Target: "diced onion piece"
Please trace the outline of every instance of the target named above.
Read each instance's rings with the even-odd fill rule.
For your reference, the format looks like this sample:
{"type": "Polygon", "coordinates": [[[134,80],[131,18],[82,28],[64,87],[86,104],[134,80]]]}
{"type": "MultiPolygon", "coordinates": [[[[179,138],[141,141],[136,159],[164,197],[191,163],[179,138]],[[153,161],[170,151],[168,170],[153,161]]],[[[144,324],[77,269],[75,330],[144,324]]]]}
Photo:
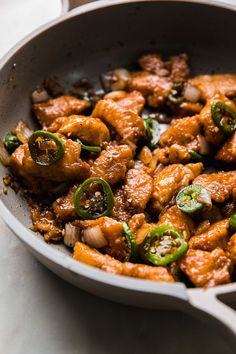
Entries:
{"type": "Polygon", "coordinates": [[[184,90],[184,97],[186,101],[195,103],[199,101],[200,97],[200,92],[198,88],[192,85],[188,84],[187,85],[184,90]]]}
{"type": "Polygon", "coordinates": [[[108,243],[102,232],[101,228],[97,225],[83,230],[83,241],[90,246],[96,248],[100,248],[104,247],[109,244],[108,243]]]}
{"type": "Polygon", "coordinates": [[[198,135],[197,137],[199,144],[199,153],[202,155],[208,155],[210,152],[210,146],[205,137],[201,135],[198,135]]]}
{"type": "Polygon", "coordinates": [[[150,164],[152,160],[152,153],[150,149],[146,146],[144,146],[139,154],[138,159],[139,157],[139,160],[143,162],[146,165],[150,164]]]}
{"type": "Polygon", "coordinates": [[[120,90],[124,90],[126,87],[128,81],[130,77],[130,74],[128,70],[122,68],[118,68],[113,71],[113,76],[111,84],[111,90],[113,91],[120,90]]]}
{"type": "Polygon", "coordinates": [[[41,88],[38,88],[33,91],[31,96],[33,104],[34,103],[39,103],[44,102],[49,100],[49,96],[47,91],[45,89],[41,88]]]}
{"type": "Polygon", "coordinates": [[[212,203],[211,198],[208,192],[205,188],[202,188],[202,189],[197,199],[198,202],[203,204],[204,205],[208,207],[212,207],[212,203]]]}
{"type": "Polygon", "coordinates": [[[24,143],[28,142],[29,138],[32,134],[33,133],[29,128],[26,122],[25,122],[21,120],[17,123],[17,126],[13,129],[13,133],[17,136],[18,140],[22,143],[24,143]]]}
{"type": "Polygon", "coordinates": [[[10,157],[5,147],[3,142],[0,139],[0,161],[2,164],[3,165],[7,167],[8,165],[9,167],[10,161],[10,157]]]}
{"type": "Polygon", "coordinates": [[[154,176],[155,176],[159,173],[164,169],[164,165],[161,163],[159,163],[156,168],[154,172],[154,176]]]}
{"type": "Polygon", "coordinates": [[[77,227],[72,225],[71,223],[67,223],[65,226],[64,237],[64,244],[69,247],[74,247],[75,243],[80,240],[80,228],[77,227]]]}

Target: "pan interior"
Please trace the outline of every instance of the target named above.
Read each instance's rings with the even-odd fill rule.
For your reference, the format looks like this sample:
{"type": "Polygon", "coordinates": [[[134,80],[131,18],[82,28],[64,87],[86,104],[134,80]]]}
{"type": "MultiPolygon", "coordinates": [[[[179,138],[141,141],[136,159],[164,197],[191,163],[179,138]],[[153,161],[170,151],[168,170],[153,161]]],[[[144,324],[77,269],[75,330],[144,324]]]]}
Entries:
{"type": "MultiPolygon", "coordinates": [[[[233,36],[236,30],[236,12],[207,5],[171,1],[159,2],[141,2],[110,6],[79,15],[73,14],[46,30],[42,30],[27,43],[17,49],[14,54],[3,66],[0,73],[0,104],[1,138],[21,119],[27,120],[33,127],[35,123],[30,107],[30,92],[46,78],[56,76],[65,87],[70,87],[72,83],[82,77],[86,77],[92,80],[97,87],[99,87],[99,74],[113,68],[126,66],[132,64],[141,53],[150,52],[159,52],[165,56],[172,55],[182,52],[187,52],[191,58],[192,73],[234,72],[236,48],[233,36]]],[[[27,227],[31,225],[29,209],[20,192],[16,194],[10,190],[7,196],[2,194],[1,198],[10,211],[27,227]]],[[[67,252],[63,246],[58,245],[49,247],[55,247],[67,252]]],[[[7,172],[4,168],[0,167],[1,176],[7,172]]],[[[36,234],[32,234],[43,242],[43,238],[36,234]]]]}

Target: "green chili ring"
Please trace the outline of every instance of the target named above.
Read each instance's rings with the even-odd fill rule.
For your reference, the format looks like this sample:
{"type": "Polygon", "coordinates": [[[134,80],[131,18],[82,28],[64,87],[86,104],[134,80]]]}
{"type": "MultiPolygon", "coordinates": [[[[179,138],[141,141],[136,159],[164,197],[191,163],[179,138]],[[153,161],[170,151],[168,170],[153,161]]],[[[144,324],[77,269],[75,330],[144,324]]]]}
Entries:
{"type": "Polygon", "coordinates": [[[112,190],[109,184],[104,180],[98,177],[91,177],[93,178],[89,178],[82,183],[77,189],[74,194],[74,206],[76,211],[78,215],[84,219],[88,219],[92,220],[96,219],[100,217],[109,215],[113,208],[114,204],[114,198],[112,190]],[[92,214],[86,209],[80,206],[80,201],[84,194],[88,186],[93,183],[101,184],[102,187],[104,192],[104,196],[106,203],[106,208],[102,213],[98,213],[92,214]]]}
{"type": "Polygon", "coordinates": [[[28,143],[29,148],[31,156],[35,163],[42,166],[48,166],[54,163],[63,157],[65,149],[63,141],[56,135],[47,131],[39,130],[33,133],[30,137],[28,143]],[[54,152],[50,151],[48,151],[47,155],[47,159],[41,157],[40,154],[39,148],[37,146],[37,139],[40,138],[44,141],[49,141],[49,140],[53,141],[56,145],[56,149],[54,152]]]}
{"type": "Polygon", "coordinates": [[[197,184],[193,184],[191,185],[181,189],[176,198],[176,203],[178,208],[182,211],[186,213],[191,214],[196,212],[203,208],[204,206],[211,207],[212,203],[211,198],[208,192],[203,186],[197,184]]]}
{"type": "Polygon", "coordinates": [[[128,253],[127,258],[126,256],[125,261],[130,261],[130,259],[136,261],[138,260],[139,256],[139,251],[138,246],[134,237],[132,233],[127,224],[127,223],[124,222],[122,225],[124,234],[125,234],[126,239],[127,243],[128,253]]]}
{"type": "Polygon", "coordinates": [[[159,140],[160,136],[159,124],[156,120],[149,118],[148,118],[144,120],[144,124],[146,132],[149,148],[155,148],[159,140]]]}
{"type": "Polygon", "coordinates": [[[184,100],[184,98],[182,93],[183,87],[183,83],[181,82],[177,82],[179,83],[174,83],[173,87],[168,96],[168,101],[173,104],[176,105],[181,104],[184,100]]]}
{"type": "Polygon", "coordinates": [[[163,266],[167,265],[172,262],[176,261],[179,257],[187,251],[188,244],[183,237],[182,233],[177,229],[173,227],[166,225],[160,225],[149,230],[149,232],[142,244],[143,254],[144,259],[153,264],[157,266],[163,266]],[[156,239],[155,243],[152,242],[156,239]]]}
{"type": "Polygon", "coordinates": [[[190,156],[193,160],[202,161],[206,160],[205,159],[205,157],[195,151],[190,149],[188,152],[190,156]]]}
{"type": "Polygon", "coordinates": [[[76,139],[76,142],[80,144],[82,149],[85,150],[92,152],[97,153],[101,152],[101,147],[97,146],[91,146],[85,145],[78,139],[76,139]]]}
{"type": "Polygon", "coordinates": [[[215,124],[220,129],[225,133],[229,134],[236,130],[236,111],[224,103],[219,101],[217,102],[213,102],[211,106],[211,114],[215,124]],[[224,114],[228,114],[229,122],[224,122],[224,114]]]}
{"type": "Polygon", "coordinates": [[[4,144],[6,148],[9,153],[13,153],[16,149],[18,147],[22,144],[18,138],[14,135],[10,133],[8,133],[4,138],[4,144]]]}
{"type": "Polygon", "coordinates": [[[236,230],[236,212],[234,212],[230,217],[229,221],[230,225],[233,230],[236,230]]]}

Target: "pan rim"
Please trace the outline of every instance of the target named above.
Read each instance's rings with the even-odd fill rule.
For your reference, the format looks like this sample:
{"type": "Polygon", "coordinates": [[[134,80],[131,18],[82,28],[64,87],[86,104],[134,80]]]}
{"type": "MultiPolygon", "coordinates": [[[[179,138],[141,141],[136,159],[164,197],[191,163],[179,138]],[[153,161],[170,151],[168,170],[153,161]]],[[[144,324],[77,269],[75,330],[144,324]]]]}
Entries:
{"type": "MultiPolygon", "coordinates": [[[[0,215],[4,221],[16,235],[19,239],[36,252],[56,264],[74,273],[94,281],[115,287],[135,291],[141,291],[147,293],[160,294],[172,296],[184,300],[188,301],[188,294],[195,291],[209,291],[201,288],[191,289],[187,289],[183,283],[161,283],[145,280],[112,274],[74,260],[73,258],[49,246],[42,240],[32,236],[33,232],[28,230],[11,212],[6,206],[2,200],[0,200],[0,215]]],[[[9,50],[0,60],[0,71],[16,52],[40,34],[59,24],[76,16],[106,7],[125,4],[126,0],[102,0],[86,4],[67,13],[39,27],[24,38],[9,50]]],[[[236,6],[228,3],[224,3],[220,0],[212,0],[209,4],[209,0],[170,0],[170,2],[179,2],[194,3],[200,5],[206,5],[210,7],[219,7],[231,10],[236,12],[236,6]]],[[[225,292],[232,292],[236,291],[236,284],[233,283],[225,285],[220,285],[213,288],[209,289],[217,294],[217,290],[225,292]]],[[[163,2],[167,0],[129,0],[129,3],[150,2],[163,2]]]]}

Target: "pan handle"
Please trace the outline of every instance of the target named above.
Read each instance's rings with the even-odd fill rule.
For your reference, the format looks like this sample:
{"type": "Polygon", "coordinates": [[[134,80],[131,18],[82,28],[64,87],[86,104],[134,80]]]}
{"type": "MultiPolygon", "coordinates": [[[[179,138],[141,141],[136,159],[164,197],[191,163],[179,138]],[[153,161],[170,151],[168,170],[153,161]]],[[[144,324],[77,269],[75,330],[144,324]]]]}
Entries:
{"type": "MultiPolygon", "coordinates": [[[[236,335],[236,311],[232,308],[227,305],[220,300],[220,296],[224,294],[228,296],[228,290],[220,290],[213,288],[205,290],[203,289],[193,289],[188,291],[189,295],[189,300],[192,305],[196,308],[208,313],[217,319],[225,325],[236,335]]],[[[230,294],[235,300],[236,296],[235,290],[230,294]]]]}

